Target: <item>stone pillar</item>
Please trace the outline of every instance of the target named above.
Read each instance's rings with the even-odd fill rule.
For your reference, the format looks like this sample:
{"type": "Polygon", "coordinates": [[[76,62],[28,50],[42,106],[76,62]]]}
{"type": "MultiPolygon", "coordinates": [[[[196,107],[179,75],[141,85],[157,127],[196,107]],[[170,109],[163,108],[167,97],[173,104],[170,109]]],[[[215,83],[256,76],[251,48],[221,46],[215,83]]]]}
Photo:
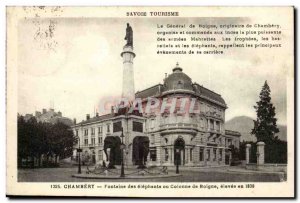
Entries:
{"type": "Polygon", "coordinates": [[[121,54],[121,56],[123,59],[123,82],[122,89],[123,87],[122,93],[122,97],[128,99],[129,101],[133,101],[135,99],[134,80],[133,61],[134,56],[135,58],[135,54],[133,51],[133,47],[129,45],[130,46],[126,45],[128,46],[124,46],[123,51],[121,54]]]}
{"type": "Polygon", "coordinates": [[[160,147],[156,147],[156,157],[157,155],[156,160],[156,165],[160,166],[161,164],[161,149],[163,149],[159,146],[160,147]]]}
{"type": "Polygon", "coordinates": [[[213,125],[214,123],[213,129],[216,130],[216,120],[213,120],[213,125]]]}
{"type": "Polygon", "coordinates": [[[210,161],[212,164],[213,160],[213,148],[210,148],[210,161]]]}
{"type": "Polygon", "coordinates": [[[207,165],[207,149],[208,148],[204,147],[203,154],[204,159],[203,162],[204,160],[204,165],[207,165]]]}
{"type": "Polygon", "coordinates": [[[163,164],[167,162],[165,161],[166,159],[166,153],[165,148],[161,148],[161,161],[163,164]]]}
{"type": "Polygon", "coordinates": [[[169,147],[168,150],[169,155],[168,160],[168,161],[171,166],[172,162],[172,154],[171,147],[169,147]]]}
{"type": "Polygon", "coordinates": [[[170,156],[169,154],[171,163],[175,162],[173,161],[174,159],[173,151],[174,152],[173,146],[170,146],[170,156]]]}
{"type": "Polygon", "coordinates": [[[124,150],[124,157],[125,161],[124,162],[126,166],[131,165],[133,165],[132,158],[132,144],[131,146],[127,146],[124,150]]]}
{"type": "Polygon", "coordinates": [[[200,163],[200,147],[196,146],[193,151],[193,162],[196,164],[200,163]]]}
{"type": "Polygon", "coordinates": [[[222,150],[222,162],[224,166],[225,164],[225,156],[226,152],[224,147],[222,150]]]}
{"type": "Polygon", "coordinates": [[[188,147],[184,150],[186,150],[186,162],[184,163],[188,164],[189,162],[189,148],[188,147]]]}
{"type": "Polygon", "coordinates": [[[210,129],[210,119],[207,119],[207,125],[208,123],[207,128],[209,132],[210,129]]]}
{"type": "Polygon", "coordinates": [[[250,154],[250,150],[251,146],[250,144],[246,144],[246,164],[249,164],[250,162],[250,157],[249,159],[250,154]]]}
{"type": "Polygon", "coordinates": [[[257,165],[263,165],[265,160],[264,159],[264,149],[265,143],[261,141],[257,143],[257,165]]]}
{"type": "Polygon", "coordinates": [[[217,148],[216,151],[216,162],[219,163],[219,158],[220,160],[219,153],[220,153],[219,150],[221,149],[217,148]]]}

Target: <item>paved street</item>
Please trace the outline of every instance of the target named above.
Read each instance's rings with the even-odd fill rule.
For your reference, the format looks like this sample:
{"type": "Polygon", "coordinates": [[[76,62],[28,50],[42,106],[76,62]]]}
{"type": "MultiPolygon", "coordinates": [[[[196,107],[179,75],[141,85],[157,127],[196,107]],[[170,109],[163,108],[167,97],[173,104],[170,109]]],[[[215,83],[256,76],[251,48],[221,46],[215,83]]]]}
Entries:
{"type": "MultiPolygon", "coordinates": [[[[77,167],[70,167],[68,168],[53,168],[31,169],[19,169],[18,174],[18,181],[23,182],[277,182],[281,179],[279,175],[274,173],[263,173],[252,171],[247,171],[240,168],[236,172],[234,168],[195,168],[189,169],[185,168],[180,171],[181,177],[152,178],[154,179],[109,179],[111,180],[103,179],[84,179],[71,177],[71,175],[77,173],[77,167]]],[[[86,169],[84,166],[82,169],[82,173],[85,173],[86,169]]],[[[170,169],[170,173],[175,173],[174,169],[170,169]]]]}

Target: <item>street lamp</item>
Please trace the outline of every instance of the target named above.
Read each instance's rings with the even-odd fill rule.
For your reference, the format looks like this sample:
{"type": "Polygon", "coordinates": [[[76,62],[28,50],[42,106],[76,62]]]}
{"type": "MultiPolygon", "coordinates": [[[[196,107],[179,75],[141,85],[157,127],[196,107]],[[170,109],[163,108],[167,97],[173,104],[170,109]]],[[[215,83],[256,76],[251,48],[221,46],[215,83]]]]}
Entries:
{"type": "Polygon", "coordinates": [[[80,137],[78,136],[77,135],[78,139],[78,147],[77,151],[78,155],[78,174],[81,174],[81,154],[79,154],[83,151],[82,150],[80,147],[80,137]]]}
{"type": "Polygon", "coordinates": [[[123,132],[123,126],[121,129],[121,137],[120,135],[121,139],[121,147],[120,145],[121,153],[121,173],[120,177],[123,178],[125,177],[124,168],[124,159],[123,154],[125,153],[123,153],[125,146],[123,142],[124,135],[123,132]]]}
{"type": "Polygon", "coordinates": [[[176,148],[176,158],[177,156],[176,165],[176,174],[179,174],[179,165],[180,153],[180,149],[178,148],[176,148]]]}

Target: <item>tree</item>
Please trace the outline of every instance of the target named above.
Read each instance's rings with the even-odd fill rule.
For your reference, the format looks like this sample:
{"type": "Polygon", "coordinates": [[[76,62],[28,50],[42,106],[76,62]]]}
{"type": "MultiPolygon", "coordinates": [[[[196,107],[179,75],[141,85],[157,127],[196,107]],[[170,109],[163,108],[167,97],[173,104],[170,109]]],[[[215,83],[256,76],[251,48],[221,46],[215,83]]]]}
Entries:
{"type": "Polygon", "coordinates": [[[57,158],[63,159],[71,156],[73,151],[73,145],[77,143],[77,139],[74,134],[70,127],[62,123],[58,123],[54,124],[52,128],[53,128],[51,140],[52,153],[53,151],[55,155],[55,162],[57,165],[57,158]]]}
{"type": "Polygon", "coordinates": [[[271,98],[270,94],[271,92],[270,88],[267,83],[267,81],[265,81],[265,82],[260,93],[259,98],[260,99],[254,107],[256,110],[257,116],[257,120],[255,121],[254,119],[254,127],[252,130],[251,134],[255,135],[257,139],[257,141],[262,141],[268,144],[272,143],[273,141],[278,139],[277,136],[275,138],[275,134],[279,132],[279,129],[277,127],[277,123],[276,125],[277,120],[275,117],[276,113],[275,112],[275,108],[271,102],[271,98]]]}
{"type": "Polygon", "coordinates": [[[231,165],[238,165],[240,161],[239,160],[239,149],[233,145],[231,145],[230,144],[229,149],[231,152],[232,156],[232,160],[231,165]]]}
{"type": "Polygon", "coordinates": [[[18,167],[22,167],[22,160],[27,158],[29,155],[29,138],[27,133],[26,132],[26,124],[23,116],[18,116],[18,137],[17,141],[18,145],[18,167]]]}
{"type": "Polygon", "coordinates": [[[58,164],[58,158],[63,159],[71,156],[73,147],[77,140],[72,131],[70,127],[62,123],[55,123],[55,124],[43,122],[38,122],[34,116],[26,121],[22,115],[18,115],[18,167],[22,167],[26,166],[35,167],[36,162],[40,168],[42,165],[42,156],[45,164],[44,166],[52,166],[53,164],[49,162],[49,157],[55,156],[55,166],[59,165],[58,164]],[[27,161],[24,166],[23,161],[27,161]]]}

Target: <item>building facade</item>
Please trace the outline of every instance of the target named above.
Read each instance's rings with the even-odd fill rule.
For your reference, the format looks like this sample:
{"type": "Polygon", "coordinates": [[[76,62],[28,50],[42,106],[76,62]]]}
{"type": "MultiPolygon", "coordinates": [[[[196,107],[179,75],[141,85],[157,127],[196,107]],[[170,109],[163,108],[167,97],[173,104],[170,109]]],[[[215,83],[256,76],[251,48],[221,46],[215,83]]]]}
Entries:
{"type": "MultiPolygon", "coordinates": [[[[159,101],[156,108],[151,108],[149,112],[143,111],[141,115],[125,114],[117,114],[114,110],[109,114],[101,116],[96,116],[91,119],[88,114],[86,120],[74,125],[73,128],[74,132],[80,139],[80,144],[83,151],[83,159],[93,163],[100,163],[107,162],[108,158],[104,150],[104,139],[109,136],[121,137],[121,132],[120,127],[124,128],[124,142],[126,147],[124,157],[125,161],[125,165],[134,165],[133,155],[133,141],[136,136],[147,136],[149,139],[149,152],[146,163],[149,167],[150,165],[163,166],[174,166],[178,160],[180,165],[189,166],[206,166],[229,165],[231,161],[232,155],[230,149],[231,145],[239,148],[240,133],[232,131],[225,130],[225,111],[227,106],[223,98],[218,94],[196,83],[193,83],[190,77],[183,72],[181,68],[177,65],[173,70],[173,72],[164,79],[163,84],[158,84],[142,91],[136,92],[135,97],[142,101],[142,108],[145,109],[150,100],[154,98],[159,101]],[[182,100],[186,101],[184,106],[182,100]],[[176,104],[172,106],[172,102],[176,104]]],[[[74,156],[76,156],[76,150],[74,150],[74,156]]]]}
{"type": "MultiPolygon", "coordinates": [[[[116,106],[118,110],[114,110],[109,114],[101,116],[97,115],[91,119],[88,114],[85,121],[76,124],[72,127],[76,136],[79,138],[79,142],[75,148],[82,148],[83,162],[94,163],[112,162],[119,163],[117,159],[122,156],[126,166],[140,164],[163,166],[172,166],[176,164],[188,166],[209,166],[230,164],[231,156],[230,145],[239,145],[240,133],[229,131],[225,131],[224,120],[225,122],[225,111],[227,106],[223,98],[218,94],[196,83],[193,83],[190,77],[184,73],[182,68],[177,64],[172,73],[165,78],[163,83],[135,93],[134,84],[134,74],[133,61],[136,56],[133,46],[133,31],[128,22],[127,24],[125,40],[127,41],[121,53],[123,61],[123,75],[122,98],[127,99],[128,103],[123,109],[119,108],[121,103],[116,106]],[[136,106],[136,101],[138,101],[138,112],[133,113],[127,110],[136,106]],[[125,143],[122,146],[123,153],[120,155],[120,143],[125,143]],[[146,153],[149,157],[143,157],[146,153]]],[[[74,148],[74,156],[78,155],[74,148]]]]}
{"type": "Polygon", "coordinates": [[[35,115],[31,114],[25,114],[24,119],[26,121],[34,117],[37,121],[38,122],[53,123],[51,124],[59,123],[59,122],[69,126],[73,125],[73,121],[69,118],[68,117],[64,117],[60,111],[56,112],[53,108],[49,108],[48,110],[46,109],[42,109],[42,111],[37,111],[36,110],[35,115]]]}

